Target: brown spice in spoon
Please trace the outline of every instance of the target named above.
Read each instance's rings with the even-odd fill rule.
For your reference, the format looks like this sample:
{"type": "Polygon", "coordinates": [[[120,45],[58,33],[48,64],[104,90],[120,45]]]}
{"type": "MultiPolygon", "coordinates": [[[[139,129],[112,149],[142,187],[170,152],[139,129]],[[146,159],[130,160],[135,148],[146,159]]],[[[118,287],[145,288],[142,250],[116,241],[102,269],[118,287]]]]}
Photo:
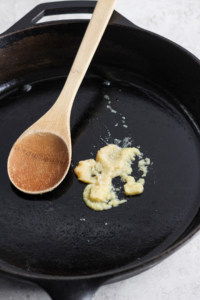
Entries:
{"type": "Polygon", "coordinates": [[[14,144],[13,149],[10,154],[8,169],[10,176],[11,180],[14,181],[18,188],[23,191],[28,189],[32,193],[37,193],[41,190],[49,190],[52,186],[54,187],[59,184],[65,174],[66,168],[68,164],[68,151],[65,142],[59,137],[51,133],[45,133],[37,133],[28,135],[18,141],[14,144]]]}

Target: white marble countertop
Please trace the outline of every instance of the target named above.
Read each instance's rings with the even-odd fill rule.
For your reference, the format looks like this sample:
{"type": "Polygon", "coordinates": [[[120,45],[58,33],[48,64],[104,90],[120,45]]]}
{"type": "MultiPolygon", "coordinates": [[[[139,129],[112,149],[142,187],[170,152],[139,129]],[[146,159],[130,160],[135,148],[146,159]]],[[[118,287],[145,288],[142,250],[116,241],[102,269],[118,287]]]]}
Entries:
{"type": "MultiPolygon", "coordinates": [[[[133,278],[116,283],[101,287],[94,296],[94,300],[131,300],[135,299],[140,300],[170,300],[195,300],[200,299],[200,236],[198,233],[192,240],[174,254],[155,267],[133,278]]],[[[119,0],[115,9],[134,23],[142,27],[160,34],[176,42],[184,47],[200,58],[200,0],[139,0],[119,0]]],[[[35,286],[1,278],[0,281],[0,299],[5,300],[48,300],[50,299],[42,290],[35,286]]],[[[38,4],[44,2],[53,2],[50,0],[0,0],[0,32],[3,32],[13,24],[32,8],[38,4]]]]}

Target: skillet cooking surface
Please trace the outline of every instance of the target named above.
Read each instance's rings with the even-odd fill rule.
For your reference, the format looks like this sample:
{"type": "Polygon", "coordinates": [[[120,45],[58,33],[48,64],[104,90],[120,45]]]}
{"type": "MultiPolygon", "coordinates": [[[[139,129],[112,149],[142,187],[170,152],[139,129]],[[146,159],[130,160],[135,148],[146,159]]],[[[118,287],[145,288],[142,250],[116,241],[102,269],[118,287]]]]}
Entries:
{"type": "MultiPolygon", "coordinates": [[[[128,75],[116,69],[110,70],[107,77],[102,77],[98,71],[98,67],[92,67],[88,73],[81,87],[74,103],[71,120],[73,144],[73,157],[72,166],[66,179],[55,191],[41,196],[27,195],[16,190],[10,183],[7,175],[6,164],[9,151],[13,143],[20,134],[43,114],[52,105],[63,85],[64,77],[57,77],[33,83],[32,88],[29,92],[23,90],[14,92],[0,101],[0,134],[1,146],[0,150],[1,172],[0,207],[0,255],[1,259],[28,271],[35,271],[47,274],[74,275],[80,275],[96,273],[113,269],[129,264],[133,266],[165,250],[177,240],[190,224],[199,208],[200,182],[200,148],[199,141],[195,128],[173,97],[157,87],[138,78],[131,78],[131,84],[127,81],[128,75]],[[146,180],[144,193],[136,197],[130,197],[127,203],[107,211],[97,212],[90,210],[83,202],[82,195],[85,184],[79,182],[73,172],[73,168],[77,165],[78,161],[94,157],[98,149],[108,143],[115,143],[117,138],[122,141],[125,137],[131,137],[133,147],[140,145],[145,156],[150,157],[153,163],[150,167],[146,180]],[[107,107],[108,101],[104,95],[109,95],[112,108],[121,114],[112,113],[107,107]],[[128,128],[122,127],[122,114],[124,116],[128,128]],[[111,86],[106,86],[104,80],[111,80],[111,86]]],[[[117,179],[114,184],[119,184],[117,179]]]]}

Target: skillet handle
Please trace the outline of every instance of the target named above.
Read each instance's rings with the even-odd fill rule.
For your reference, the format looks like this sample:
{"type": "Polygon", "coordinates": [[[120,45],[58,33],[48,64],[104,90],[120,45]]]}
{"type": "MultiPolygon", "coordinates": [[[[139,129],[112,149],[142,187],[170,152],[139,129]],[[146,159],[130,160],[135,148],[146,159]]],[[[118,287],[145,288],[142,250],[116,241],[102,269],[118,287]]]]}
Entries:
{"type": "Polygon", "coordinates": [[[105,281],[105,279],[100,279],[94,278],[96,279],[80,280],[65,281],[59,280],[60,281],[45,280],[37,282],[50,296],[53,300],[91,300],[93,296],[97,290],[105,281]]]}
{"type": "MultiPolygon", "coordinates": [[[[2,34],[6,34],[25,29],[33,27],[41,26],[41,23],[37,24],[38,21],[45,16],[59,15],[64,14],[80,14],[87,13],[92,14],[97,1],[61,1],[59,2],[42,3],[34,8],[28,13],[7,30],[2,34]]],[[[129,27],[138,27],[132,23],[117,12],[115,10],[109,23],[111,25],[119,25],[129,27]]],[[[51,21],[51,23],[56,21],[51,21]]]]}

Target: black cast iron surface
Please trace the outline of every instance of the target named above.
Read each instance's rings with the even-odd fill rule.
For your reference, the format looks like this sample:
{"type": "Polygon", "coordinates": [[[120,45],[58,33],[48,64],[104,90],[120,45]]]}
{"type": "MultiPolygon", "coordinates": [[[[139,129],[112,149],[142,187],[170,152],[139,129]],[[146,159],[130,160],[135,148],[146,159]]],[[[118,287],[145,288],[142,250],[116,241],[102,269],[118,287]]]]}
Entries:
{"type": "Polygon", "coordinates": [[[74,104],[71,121],[73,145],[73,155],[72,166],[68,175],[63,184],[53,192],[40,196],[32,196],[21,193],[12,187],[7,176],[6,167],[8,153],[13,143],[19,134],[42,115],[55,100],[65,80],[59,79],[33,84],[30,92],[15,93],[1,100],[0,115],[1,119],[0,136],[2,145],[1,150],[1,186],[0,219],[1,234],[0,245],[0,257],[10,263],[26,269],[44,273],[50,273],[62,275],[78,275],[98,273],[141,261],[166,249],[182,234],[196,214],[199,207],[199,165],[200,161],[199,150],[199,140],[193,127],[182,113],[170,104],[170,96],[166,94],[155,93],[151,86],[151,91],[145,86],[130,84],[122,81],[121,83],[111,81],[111,85],[107,87],[103,82],[109,78],[96,77],[97,73],[90,72],[84,81],[74,104]],[[153,163],[147,176],[144,194],[137,197],[130,197],[127,203],[109,211],[95,212],[89,209],[82,200],[82,193],[85,185],[79,182],[73,173],[73,169],[80,160],[94,157],[97,150],[108,143],[114,143],[116,139],[122,140],[129,136],[135,146],[140,145],[146,156],[150,157],[153,163]],[[107,107],[108,101],[104,95],[109,96],[112,108],[124,115],[128,128],[123,127],[121,115],[112,113],[107,107]]]}
{"type": "MultiPolygon", "coordinates": [[[[103,272],[116,273],[120,270],[133,269],[137,264],[142,268],[144,263],[152,259],[160,258],[165,251],[199,227],[200,170],[199,111],[200,88],[199,83],[200,69],[199,62],[187,52],[170,42],[155,35],[137,28],[121,19],[109,26],[74,103],[71,120],[73,151],[72,164],[68,175],[64,181],[55,191],[39,196],[26,195],[16,190],[9,181],[6,168],[8,153],[17,137],[51,107],[60,92],[86,27],[86,22],[82,21],[43,25],[1,37],[0,42],[0,97],[0,163],[1,167],[0,178],[0,260],[31,273],[70,276],[98,275],[103,272]],[[107,211],[97,212],[90,210],[83,202],[82,195],[85,185],[78,181],[73,171],[79,160],[93,158],[100,147],[129,137],[133,146],[140,146],[144,155],[151,158],[152,164],[147,175],[144,194],[136,197],[129,197],[127,203],[107,211]],[[112,113],[106,105],[110,105],[118,113],[112,113]],[[123,127],[122,116],[124,116],[127,128],[123,127]]],[[[114,184],[120,185],[117,179],[114,184]]],[[[142,175],[135,172],[136,177],[142,175]]]]}

